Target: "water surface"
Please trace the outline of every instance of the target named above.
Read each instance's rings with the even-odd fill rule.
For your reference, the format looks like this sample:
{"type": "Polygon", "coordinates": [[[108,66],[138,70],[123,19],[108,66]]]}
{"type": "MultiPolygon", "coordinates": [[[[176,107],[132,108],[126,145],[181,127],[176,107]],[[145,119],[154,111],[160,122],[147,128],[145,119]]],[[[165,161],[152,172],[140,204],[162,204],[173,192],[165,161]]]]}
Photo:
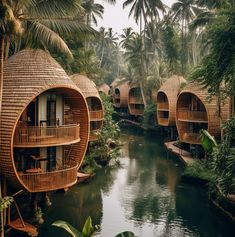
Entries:
{"type": "Polygon", "coordinates": [[[93,180],[88,184],[84,184],[73,187],[66,193],[56,193],[51,197],[53,205],[47,210],[45,210],[45,222],[41,228],[40,232],[40,236],[46,237],[48,236],[65,237],[69,236],[65,231],[50,226],[52,222],[59,219],[67,221],[76,227],[80,228],[88,216],[92,217],[93,223],[101,225],[101,231],[96,235],[102,237],[114,237],[117,233],[127,230],[133,231],[137,236],[144,237],[165,237],[172,236],[176,237],[189,236],[222,237],[233,236],[234,232],[234,225],[217,210],[210,203],[207,198],[207,194],[205,189],[180,182],[180,174],[182,171],[182,167],[177,157],[167,154],[162,141],[157,138],[157,136],[148,137],[138,133],[137,131],[126,130],[122,132],[121,139],[123,143],[122,152],[120,159],[121,165],[103,169],[99,171],[93,180]]]}

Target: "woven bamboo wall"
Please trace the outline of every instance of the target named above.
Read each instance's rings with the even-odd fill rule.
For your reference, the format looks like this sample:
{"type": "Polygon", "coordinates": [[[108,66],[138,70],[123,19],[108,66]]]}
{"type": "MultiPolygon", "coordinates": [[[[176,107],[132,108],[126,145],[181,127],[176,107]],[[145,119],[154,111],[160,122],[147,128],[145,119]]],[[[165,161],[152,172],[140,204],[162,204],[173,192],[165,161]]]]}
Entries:
{"type": "Polygon", "coordinates": [[[1,136],[1,144],[0,157],[1,161],[0,165],[1,173],[4,174],[11,184],[19,188],[25,187],[18,175],[14,164],[13,149],[13,141],[16,125],[23,111],[34,98],[46,91],[53,88],[63,90],[64,88],[68,96],[68,98],[72,96],[71,106],[75,108],[78,106],[72,103],[76,100],[79,101],[80,117],[80,134],[81,142],[73,145],[76,146],[76,152],[73,154],[78,166],[80,165],[85,153],[87,146],[89,134],[89,118],[87,105],[85,99],[74,83],[69,78],[60,65],[47,53],[45,51],[28,49],[20,52],[8,59],[4,66],[4,75],[3,96],[2,107],[1,136]]]}
{"type": "Polygon", "coordinates": [[[141,93],[140,92],[140,97],[136,98],[136,103],[131,102],[131,96],[135,89],[136,90],[140,90],[140,88],[138,86],[134,85],[130,87],[128,95],[128,109],[130,114],[132,115],[139,116],[143,115],[144,111],[144,105],[143,100],[141,93]],[[143,108],[143,109],[137,109],[133,108],[137,105],[141,105],[143,108]]]}
{"type": "Polygon", "coordinates": [[[129,84],[128,82],[124,82],[124,83],[116,85],[114,88],[114,93],[117,89],[118,90],[120,97],[120,102],[118,103],[114,103],[114,107],[119,108],[127,108],[128,106],[128,100],[129,88],[129,84]]]}
{"type": "Polygon", "coordinates": [[[99,92],[103,92],[104,94],[109,95],[110,91],[110,87],[105,83],[103,84],[100,86],[99,86],[98,90],[99,92]]]}
{"type": "MultiPolygon", "coordinates": [[[[72,81],[73,81],[83,94],[86,99],[90,98],[92,101],[92,103],[96,103],[95,106],[101,110],[102,110],[102,114],[104,113],[101,99],[97,88],[94,82],[87,77],[83,75],[79,74],[75,74],[71,76],[70,77],[72,81]]],[[[103,125],[103,115],[102,118],[95,120],[97,121],[92,121],[92,118],[90,122],[91,123],[94,123],[98,121],[98,120],[101,122],[97,123],[97,130],[101,130],[103,125]]],[[[95,140],[93,139],[92,138],[92,134],[90,134],[90,140],[95,140]]],[[[91,125],[93,124],[89,124],[91,125]]]]}
{"type": "MultiPolygon", "coordinates": [[[[207,124],[208,128],[207,129],[210,134],[218,138],[220,135],[221,130],[220,127],[220,119],[218,115],[218,113],[217,98],[214,96],[210,98],[207,90],[201,87],[198,83],[192,82],[187,85],[180,93],[177,100],[176,113],[176,124],[178,132],[180,137],[182,137],[182,131],[185,130],[185,123],[178,120],[178,111],[183,107],[185,108],[187,104],[188,109],[191,105],[186,101],[184,99],[187,94],[195,95],[202,103],[204,106],[206,110],[207,122],[209,123],[207,124]]],[[[222,122],[228,119],[229,117],[230,100],[226,100],[222,106],[221,113],[221,118],[222,122]]],[[[193,142],[189,142],[189,143],[194,144],[193,142]]]]}
{"type": "Polygon", "coordinates": [[[183,77],[175,75],[174,75],[167,79],[162,86],[158,91],[157,98],[157,116],[158,124],[162,126],[175,126],[176,107],[177,97],[179,93],[181,85],[184,83],[186,83],[186,81],[183,77]],[[167,98],[168,108],[169,110],[168,119],[166,123],[161,123],[160,114],[158,103],[161,102],[163,96],[165,96],[167,98]]]}

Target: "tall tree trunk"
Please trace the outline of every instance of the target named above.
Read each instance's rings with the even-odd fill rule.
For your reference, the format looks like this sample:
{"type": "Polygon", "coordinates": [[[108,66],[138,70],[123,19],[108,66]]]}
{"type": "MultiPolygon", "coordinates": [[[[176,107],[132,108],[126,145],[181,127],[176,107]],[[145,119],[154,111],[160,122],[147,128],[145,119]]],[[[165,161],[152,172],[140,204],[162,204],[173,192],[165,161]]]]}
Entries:
{"type": "Polygon", "coordinates": [[[147,105],[146,101],[146,97],[144,91],[143,84],[144,83],[140,82],[140,89],[143,101],[145,107],[147,105]]]}

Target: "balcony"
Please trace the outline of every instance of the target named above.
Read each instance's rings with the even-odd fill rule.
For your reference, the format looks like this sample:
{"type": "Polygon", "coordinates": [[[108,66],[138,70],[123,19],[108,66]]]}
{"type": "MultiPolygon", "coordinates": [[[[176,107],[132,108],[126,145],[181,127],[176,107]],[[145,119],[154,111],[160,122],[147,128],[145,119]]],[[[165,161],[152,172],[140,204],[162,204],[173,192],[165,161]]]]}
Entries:
{"type": "Polygon", "coordinates": [[[143,115],[144,113],[144,109],[138,109],[130,108],[130,110],[131,114],[136,115],[143,115]]]}
{"type": "Polygon", "coordinates": [[[179,121],[190,122],[202,123],[206,123],[208,122],[207,118],[207,114],[206,111],[192,111],[188,110],[184,109],[186,110],[178,110],[178,119],[179,121]]]}
{"type": "Polygon", "coordinates": [[[120,99],[120,94],[115,94],[112,96],[116,99],[120,99]]]}
{"type": "Polygon", "coordinates": [[[24,174],[22,173],[18,173],[19,177],[30,192],[43,192],[55,190],[60,189],[71,186],[76,183],[77,179],[77,166],[74,167],[65,169],[58,170],[51,172],[28,173],[24,174]]]}
{"type": "Polygon", "coordinates": [[[169,111],[169,103],[167,102],[158,102],[157,105],[157,110],[160,111],[169,111]]]}
{"type": "Polygon", "coordinates": [[[198,133],[196,133],[184,132],[184,134],[183,132],[180,140],[183,142],[191,144],[201,144],[200,138],[198,133]]]}
{"type": "Polygon", "coordinates": [[[129,98],[129,103],[132,104],[143,104],[143,99],[141,97],[137,97],[131,96],[129,98]]]}
{"type": "Polygon", "coordinates": [[[16,129],[14,137],[14,147],[26,148],[35,147],[42,147],[55,146],[71,144],[75,143],[80,141],[80,124],[69,124],[71,125],[51,126],[18,126],[16,129]]]}
{"type": "Polygon", "coordinates": [[[96,121],[103,120],[103,110],[96,110],[94,111],[89,111],[90,117],[90,121],[96,121]]]}
{"type": "Polygon", "coordinates": [[[164,126],[168,126],[169,119],[167,118],[159,118],[158,116],[158,124],[164,126]]]}
{"type": "Polygon", "coordinates": [[[98,134],[99,134],[101,130],[99,129],[94,129],[96,130],[91,130],[90,133],[89,141],[96,141],[98,138],[98,134]]]}

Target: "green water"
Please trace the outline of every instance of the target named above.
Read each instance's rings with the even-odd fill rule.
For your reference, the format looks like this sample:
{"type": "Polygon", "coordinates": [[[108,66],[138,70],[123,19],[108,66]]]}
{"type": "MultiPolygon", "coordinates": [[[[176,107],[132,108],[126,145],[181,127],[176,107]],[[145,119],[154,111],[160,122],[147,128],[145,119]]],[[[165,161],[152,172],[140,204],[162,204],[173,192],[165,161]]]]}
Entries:
{"type": "Polygon", "coordinates": [[[147,137],[132,131],[125,131],[121,134],[121,139],[124,144],[122,148],[122,153],[120,157],[121,167],[107,168],[99,171],[95,177],[89,184],[85,184],[73,187],[66,193],[56,193],[51,197],[53,204],[45,213],[44,217],[45,221],[40,230],[40,237],[65,237],[69,236],[65,231],[50,226],[52,222],[59,219],[67,221],[73,225],[80,228],[88,216],[92,217],[93,223],[101,225],[101,232],[96,236],[111,237],[122,231],[127,230],[133,231],[137,236],[150,237],[158,237],[204,236],[209,237],[230,236],[234,236],[234,225],[229,221],[216,209],[210,204],[207,198],[206,190],[190,185],[185,184],[180,182],[180,175],[182,168],[177,158],[173,156],[169,156],[163,146],[163,143],[155,137],[147,137]]]}

